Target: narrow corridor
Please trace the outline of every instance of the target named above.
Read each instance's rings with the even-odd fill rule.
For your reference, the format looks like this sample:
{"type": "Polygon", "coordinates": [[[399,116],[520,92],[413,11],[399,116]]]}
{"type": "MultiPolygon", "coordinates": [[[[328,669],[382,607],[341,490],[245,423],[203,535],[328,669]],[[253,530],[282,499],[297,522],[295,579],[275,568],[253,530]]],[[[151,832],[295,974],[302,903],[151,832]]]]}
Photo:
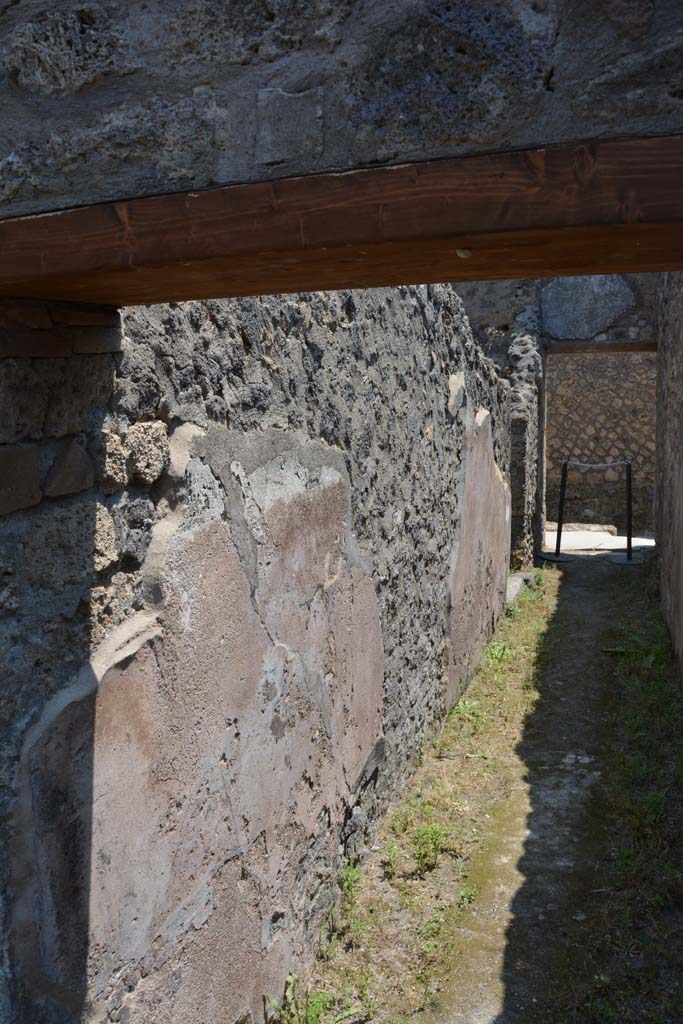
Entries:
{"type": "Polygon", "coordinates": [[[467,880],[477,889],[477,899],[459,918],[451,954],[452,969],[426,1019],[438,1024],[554,1024],[643,1021],[671,1024],[683,1020],[683,947],[680,862],[676,839],[681,807],[681,743],[676,734],[681,695],[670,670],[668,641],[656,609],[651,566],[627,567],[614,565],[606,554],[582,554],[564,564],[557,606],[537,659],[536,687],[540,696],[517,745],[518,773],[509,794],[490,811],[490,829],[473,859],[467,880]]]}
{"type": "Polygon", "coordinates": [[[480,671],[429,748],[404,796],[389,810],[369,860],[344,878],[342,906],[319,966],[300,999],[314,1024],[344,1020],[431,1024],[679,1024],[683,1019],[683,742],[683,694],[672,661],[669,637],[660,613],[654,563],[648,555],[632,566],[617,564],[606,552],[576,553],[567,561],[529,577],[533,585],[508,612],[485,651],[480,671]]]}

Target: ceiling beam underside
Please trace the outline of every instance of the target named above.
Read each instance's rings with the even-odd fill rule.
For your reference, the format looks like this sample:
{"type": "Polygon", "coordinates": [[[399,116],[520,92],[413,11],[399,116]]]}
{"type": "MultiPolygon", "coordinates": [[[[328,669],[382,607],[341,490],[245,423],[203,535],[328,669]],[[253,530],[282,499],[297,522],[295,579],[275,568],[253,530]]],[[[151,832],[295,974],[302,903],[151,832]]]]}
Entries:
{"type": "Polygon", "coordinates": [[[119,306],[191,299],[417,283],[683,269],[683,135],[642,139],[612,140],[301,177],[135,199],[0,221],[0,295],[107,304],[119,306]]]}

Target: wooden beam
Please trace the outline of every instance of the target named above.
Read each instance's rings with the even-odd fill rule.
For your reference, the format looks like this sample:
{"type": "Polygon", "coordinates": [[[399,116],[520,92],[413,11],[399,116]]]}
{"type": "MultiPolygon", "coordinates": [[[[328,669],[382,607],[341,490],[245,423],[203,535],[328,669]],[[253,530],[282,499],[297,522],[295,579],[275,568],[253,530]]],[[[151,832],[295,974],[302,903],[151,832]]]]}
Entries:
{"type": "Polygon", "coordinates": [[[599,342],[593,340],[548,342],[545,347],[545,351],[548,356],[557,356],[579,354],[604,355],[619,353],[657,352],[657,340],[653,338],[648,340],[614,340],[599,342]]]}
{"type": "Polygon", "coordinates": [[[596,142],[319,175],[123,201],[0,222],[0,295],[122,305],[200,298],[456,280],[472,280],[683,268],[683,136],[596,142]]]}

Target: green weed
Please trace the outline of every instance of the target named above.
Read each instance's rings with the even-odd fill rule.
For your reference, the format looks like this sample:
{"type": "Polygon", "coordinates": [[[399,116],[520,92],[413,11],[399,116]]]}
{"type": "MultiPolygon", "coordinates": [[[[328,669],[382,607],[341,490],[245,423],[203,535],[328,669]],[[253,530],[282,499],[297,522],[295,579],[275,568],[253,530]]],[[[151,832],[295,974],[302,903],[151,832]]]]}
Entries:
{"type": "Polygon", "coordinates": [[[360,868],[353,865],[347,865],[341,873],[340,880],[340,885],[342,892],[343,909],[348,913],[354,908],[356,904],[358,891],[362,876],[360,868]]]}
{"type": "Polygon", "coordinates": [[[465,723],[470,726],[477,726],[482,717],[482,709],[479,701],[472,699],[466,699],[462,698],[454,707],[452,713],[452,717],[460,723],[465,723]]]}
{"type": "Polygon", "coordinates": [[[444,850],[449,838],[449,830],[446,826],[439,824],[432,824],[419,827],[414,830],[412,840],[414,857],[418,875],[422,876],[437,867],[441,854],[444,850]]]}
{"type": "Polygon", "coordinates": [[[390,880],[396,876],[400,863],[401,854],[395,842],[388,842],[385,854],[382,864],[384,871],[385,877],[390,880]]]}
{"type": "Polygon", "coordinates": [[[392,812],[389,821],[389,829],[395,836],[399,836],[407,832],[412,822],[413,816],[409,807],[405,806],[401,806],[392,812]]]}
{"type": "Polygon", "coordinates": [[[506,642],[499,640],[493,640],[485,647],[485,655],[486,661],[490,664],[511,660],[512,654],[506,642]]]}
{"type": "Polygon", "coordinates": [[[475,901],[477,894],[477,888],[476,884],[470,884],[466,883],[461,886],[458,901],[458,906],[462,909],[470,905],[475,901]]]}
{"type": "MultiPolygon", "coordinates": [[[[289,974],[286,980],[284,997],[281,1004],[269,996],[265,997],[266,1018],[276,1024],[320,1024],[321,1018],[335,1006],[335,995],[325,992],[311,993],[302,990],[299,979],[293,974],[289,974]]],[[[340,1024],[356,1014],[355,1009],[349,1009],[333,1018],[330,1024],[340,1024]]]]}

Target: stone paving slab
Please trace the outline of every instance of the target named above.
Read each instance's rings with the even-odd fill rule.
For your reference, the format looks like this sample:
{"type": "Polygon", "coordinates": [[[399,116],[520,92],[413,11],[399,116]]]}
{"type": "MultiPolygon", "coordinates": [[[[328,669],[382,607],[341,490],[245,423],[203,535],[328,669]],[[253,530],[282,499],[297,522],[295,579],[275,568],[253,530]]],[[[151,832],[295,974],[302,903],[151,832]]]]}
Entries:
{"type": "MultiPolygon", "coordinates": [[[[608,550],[615,551],[626,550],[626,536],[615,536],[609,533],[586,530],[574,530],[565,532],[563,529],[561,544],[561,551],[589,551],[593,550],[604,551],[608,550]]],[[[633,548],[654,548],[655,540],[650,536],[635,536],[632,540],[633,548]]],[[[554,553],[557,534],[548,530],[545,535],[545,549],[554,553]]]]}

